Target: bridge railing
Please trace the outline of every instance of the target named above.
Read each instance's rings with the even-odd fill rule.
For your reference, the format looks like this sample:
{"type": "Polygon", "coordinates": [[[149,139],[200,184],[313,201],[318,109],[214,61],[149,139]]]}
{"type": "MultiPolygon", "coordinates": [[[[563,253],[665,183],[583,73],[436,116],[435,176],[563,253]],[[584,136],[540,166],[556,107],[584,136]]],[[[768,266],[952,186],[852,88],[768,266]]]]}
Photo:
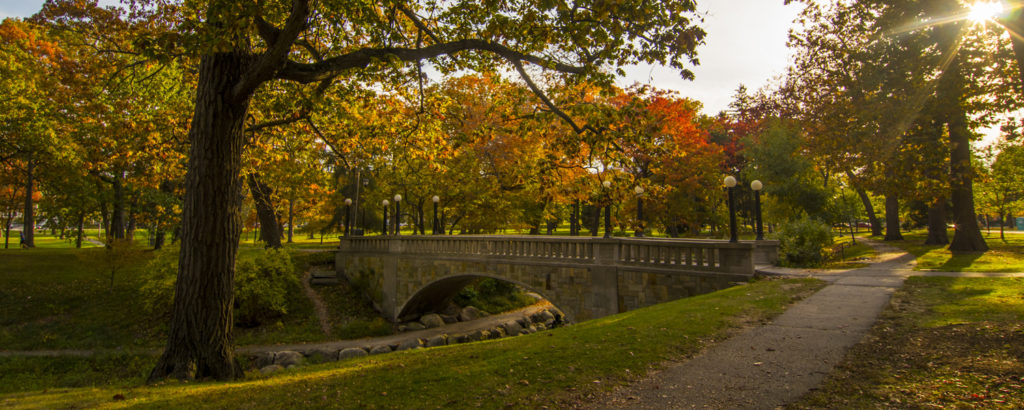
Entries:
{"type": "Polygon", "coordinates": [[[625,268],[665,268],[677,270],[748,274],[754,274],[755,253],[764,251],[752,242],[731,243],[718,240],[699,240],[569,237],[503,236],[389,236],[385,237],[350,237],[341,239],[340,251],[354,253],[381,253],[411,255],[426,255],[440,258],[471,259],[491,258],[496,259],[509,259],[609,266],[613,265],[625,268]]]}

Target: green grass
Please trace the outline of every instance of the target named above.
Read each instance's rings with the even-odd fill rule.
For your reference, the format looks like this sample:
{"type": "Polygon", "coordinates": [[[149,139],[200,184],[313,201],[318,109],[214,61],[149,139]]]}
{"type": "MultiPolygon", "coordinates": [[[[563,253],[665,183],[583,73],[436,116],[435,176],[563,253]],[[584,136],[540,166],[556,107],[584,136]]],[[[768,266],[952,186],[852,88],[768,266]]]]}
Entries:
{"type": "MultiPolygon", "coordinates": [[[[111,287],[107,251],[103,248],[77,249],[40,247],[33,249],[13,249],[0,253],[3,268],[0,272],[0,350],[105,349],[123,348],[142,349],[161,348],[165,342],[167,318],[148,315],[140,296],[141,273],[153,252],[143,249],[131,256],[128,264],[117,271],[111,287]]],[[[289,297],[289,314],[275,321],[251,328],[236,327],[236,342],[240,344],[267,344],[326,341],[330,339],[320,329],[312,304],[298,288],[289,297]]],[[[356,324],[343,334],[354,337],[382,334],[384,325],[364,316],[356,317],[367,325],[356,324]]],[[[302,274],[314,258],[332,260],[333,256],[295,252],[293,256],[298,275],[302,274]]],[[[361,299],[346,296],[330,299],[336,309],[343,310],[353,304],[366,305],[361,299]]],[[[239,259],[252,258],[263,249],[244,245],[239,251],[239,259]]]]}
{"type": "Polygon", "coordinates": [[[844,360],[829,376],[821,389],[809,394],[792,408],[1024,408],[1024,312],[1024,278],[977,278],[913,277],[894,295],[892,304],[883,314],[869,336],[849,352],[844,360]]]}
{"type": "Polygon", "coordinates": [[[350,407],[389,408],[431,408],[506,407],[536,408],[542,406],[564,407],[596,393],[635,380],[667,360],[693,355],[709,344],[726,337],[736,325],[761,322],[781,312],[791,301],[808,295],[822,286],[820,280],[764,280],[750,284],[526,336],[354,359],[299,368],[266,377],[251,373],[250,380],[227,383],[170,383],[154,386],[123,387],[142,378],[88,388],[36,390],[0,396],[1,407],[94,407],[117,406],[240,408],[350,407]]]}
{"type": "MultiPolygon", "coordinates": [[[[916,256],[918,261],[915,270],[934,271],[967,272],[1019,272],[1024,271],[1024,235],[1007,235],[1007,242],[1000,241],[997,232],[985,238],[990,251],[955,255],[944,245],[923,245],[928,233],[924,231],[915,231],[911,233],[903,233],[904,241],[891,241],[886,243],[900,248],[916,256]]],[[[949,236],[952,241],[952,231],[951,231],[949,236]]]]}
{"type": "MultiPolygon", "coordinates": [[[[840,270],[861,268],[869,265],[864,261],[875,256],[875,250],[861,241],[855,244],[851,245],[843,250],[842,260],[838,259],[833,261],[828,262],[821,267],[825,269],[835,269],[840,270]]],[[[847,235],[840,237],[834,237],[834,244],[851,243],[851,238],[847,235]]]]}

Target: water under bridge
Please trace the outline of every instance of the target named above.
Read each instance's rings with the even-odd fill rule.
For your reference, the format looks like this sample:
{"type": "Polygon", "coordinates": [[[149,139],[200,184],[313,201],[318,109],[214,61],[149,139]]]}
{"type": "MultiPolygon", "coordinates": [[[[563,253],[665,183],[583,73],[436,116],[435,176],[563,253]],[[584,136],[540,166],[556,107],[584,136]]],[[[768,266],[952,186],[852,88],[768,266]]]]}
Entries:
{"type": "Polygon", "coordinates": [[[446,302],[465,286],[482,277],[490,277],[515,283],[542,296],[557,306],[573,321],[587,320],[729,287],[734,283],[749,280],[755,273],[754,264],[773,263],[777,257],[778,241],[743,241],[736,243],[718,240],[518,236],[461,236],[401,236],[343,237],[337,254],[335,267],[338,273],[368,290],[376,307],[393,321],[401,321],[443,307],[446,302]]]}

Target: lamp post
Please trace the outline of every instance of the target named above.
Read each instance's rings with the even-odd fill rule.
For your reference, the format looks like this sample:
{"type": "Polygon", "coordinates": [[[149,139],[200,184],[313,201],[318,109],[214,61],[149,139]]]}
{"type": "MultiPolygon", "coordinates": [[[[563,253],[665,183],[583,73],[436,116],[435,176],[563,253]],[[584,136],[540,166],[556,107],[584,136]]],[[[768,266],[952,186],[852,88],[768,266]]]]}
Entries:
{"type": "Polygon", "coordinates": [[[389,201],[386,199],[382,201],[383,212],[382,225],[382,235],[388,235],[388,213],[389,201]]]}
{"type": "Polygon", "coordinates": [[[608,179],[602,182],[602,187],[606,190],[605,192],[607,199],[605,210],[604,221],[605,229],[604,238],[611,238],[611,219],[610,215],[611,209],[611,199],[610,188],[612,183],[608,179]]]}
{"type": "Polygon", "coordinates": [[[400,214],[401,216],[400,207],[400,203],[403,197],[399,194],[396,194],[393,198],[395,202],[395,221],[394,226],[395,236],[400,235],[400,214]]]}
{"type": "Polygon", "coordinates": [[[637,228],[635,232],[635,237],[644,237],[643,216],[643,199],[644,189],[640,186],[636,186],[634,190],[637,196],[637,228]]]}
{"type": "Polygon", "coordinates": [[[351,198],[345,198],[344,202],[346,206],[345,215],[345,223],[344,236],[350,236],[350,223],[352,215],[351,210],[351,206],[353,202],[351,198]]]}
{"type": "Polygon", "coordinates": [[[763,184],[758,180],[751,181],[751,188],[754,192],[755,198],[755,207],[756,229],[756,240],[764,240],[761,209],[760,202],[760,192],[763,188],[763,184]]]}
{"type": "Polygon", "coordinates": [[[736,179],[732,176],[727,176],[724,180],[724,185],[726,186],[728,193],[728,203],[730,223],[730,242],[733,243],[738,242],[736,218],[734,195],[733,191],[736,184],[736,179]]]}
{"type": "Polygon", "coordinates": [[[438,205],[440,200],[439,196],[435,195],[431,199],[433,206],[433,225],[432,223],[433,230],[433,234],[436,235],[440,234],[441,232],[438,225],[439,224],[438,213],[438,205]]]}

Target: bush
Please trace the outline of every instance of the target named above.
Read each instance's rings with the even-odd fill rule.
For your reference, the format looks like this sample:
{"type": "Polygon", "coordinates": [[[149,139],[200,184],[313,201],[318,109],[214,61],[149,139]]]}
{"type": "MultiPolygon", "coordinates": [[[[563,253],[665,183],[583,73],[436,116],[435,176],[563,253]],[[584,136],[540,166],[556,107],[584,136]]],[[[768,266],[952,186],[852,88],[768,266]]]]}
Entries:
{"type": "Polygon", "coordinates": [[[147,265],[141,275],[142,283],[139,294],[142,299],[142,305],[151,314],[162,317],[169,317],[170,312],[173,301],[174,288],[177,276],[179,248],[175,246],[168,246],[156,252],[155,256],[147,265]]]}
{"type": "Polygon", "coordinates": [[[517,286],[513,283],[491,278],[485,278],[460,290],[453,299],[454,303],[460,306],[474,306],[490,314],[496,314],[531,305],[536,301],[529,297],[517,286]]]}
{"type": "Polygon", "coordinates": [[[779,232],[780,248],[780,259],[783,266],[804,267],[819,265],[824,261],[822,250],[833,243],[830,227],[822,221],[806,217],[786,223],[779,232]]]}
{"type": "MultiPolygon", "coordinates": [[[[253,326],[282,316],[288,313],[288,295],[291,290],[298,288],[300,284],[289,255],[283,250],[266,250],[251,260],[241,260],[236,263],[235,292],[235,318],[238,325],[253,326]]],[[[142,274],[142,283],[140,290],[143,305],[150,314],[168,318],[173,302],[174,287],[177,277],[179,248],[169,247],[158,252],[142,274]]]]}
{"type": "Polygon", "coordinates": [[[245,326],[253,326],[269,320],[278,318],[288,313],[288,295],[290,290],[299,286],[299,279],[296,275],[294,267],[287,252],[279,249],[269,249],[258,255],[255,259],[242,261],[236,264],[235,295],[235,312],[236,322],[245,326]]]}

